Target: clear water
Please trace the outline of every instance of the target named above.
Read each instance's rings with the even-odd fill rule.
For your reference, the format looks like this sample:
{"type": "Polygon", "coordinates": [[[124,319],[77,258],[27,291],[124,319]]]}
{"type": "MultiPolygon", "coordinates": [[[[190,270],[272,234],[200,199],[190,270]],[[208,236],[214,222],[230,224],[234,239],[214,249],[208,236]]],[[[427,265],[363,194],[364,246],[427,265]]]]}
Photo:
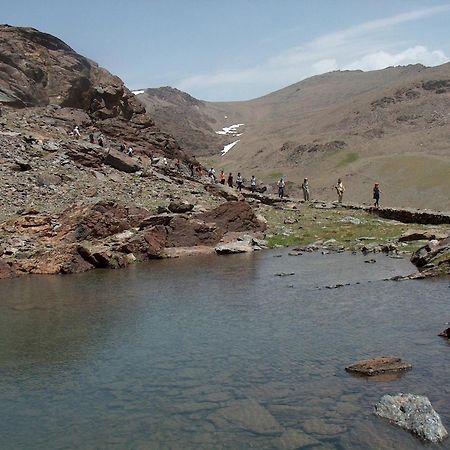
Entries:
{"type": "MultiPolygon", "coordinates": [[[[385,393],[409,392],[427,395],[450,429],[449,343],[436,336],[450,319],[449,280],[394,282],[382,279],[413,270],[408,261],[376,256],[376,264],[365,264],[366,256],[345,254],[288,256],[288,250],[226,257],[215,256],[151,262],[120,271],[98,271],[72,276],[30,277],[0,282],[0,449],[293,449],[308,445],[341,449],[382,448],[413,449],[424,446],[418,439],[372,415],[372,406],[385,393]],[[346,365],[359,359],[383,355],[398,355],[411,362],[415,368],[396,380],[374,380],[352,377],[343,370],[346,365]],[[336,283],[351,284],[337,289],[322,288],[336,283]],[[273,276],[281,272],[296,272],[288,277],[273,276]]],[[[440,447],[450,448],[448,440],[440,447]]]]}

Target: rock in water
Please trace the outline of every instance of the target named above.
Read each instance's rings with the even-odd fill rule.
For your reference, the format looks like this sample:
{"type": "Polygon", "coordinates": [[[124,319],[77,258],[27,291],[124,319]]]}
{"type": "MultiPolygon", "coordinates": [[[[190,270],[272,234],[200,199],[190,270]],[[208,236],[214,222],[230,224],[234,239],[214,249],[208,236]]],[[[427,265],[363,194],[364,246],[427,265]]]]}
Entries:
{"type": "Polygon", "coordinates": [[[214,423],[219,429],[226,428],[231,424],[237,427],[252,433],[262,435],[281,434],[283,429],[276,419],[272,416],[268,410],[252,399],[246,399],[244,400],[238,400],[210,415],[208,419],[214,423]]]}
{"type": "Polygon", "coordinates": [[[384,395],[378,403],[374,407],[374,411],[375,415],[385,418],[400,427],[409,431],[424,440],[434,443],[438,443],[448,437],[448,433],[443,425],[439,416],[432,406],[427,397],[410,394],[400,393],[394,396],[388,395],[384,395]]]}
{"type": "Polygon", "coordinates": [[[353,373],[361,375],[372,376],[381,374],[385,373],[405,371],[411,369],[412,365],[404,361],[400,358],[394,357],[381,357],[377,358],[369,359],[359,361],[345,368],[347,372],[353,373]]]}

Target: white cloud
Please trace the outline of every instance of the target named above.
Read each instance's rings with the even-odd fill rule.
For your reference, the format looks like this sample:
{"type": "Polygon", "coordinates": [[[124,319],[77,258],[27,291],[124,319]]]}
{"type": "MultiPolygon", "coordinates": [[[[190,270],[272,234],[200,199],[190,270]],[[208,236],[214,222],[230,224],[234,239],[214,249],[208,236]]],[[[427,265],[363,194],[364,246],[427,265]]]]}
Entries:
{"type": "Polygon", "coordinates": [[[381,69],[390,66],[414,64],[415,63],[420,63],[427,66],[433,66],[445,63],[450,59],[440,50],[429,51],[427,47],[423,46],[415,46],[397,53],[391,53],[384,51],[368,54],[344,67],[345,69],[352,70],[359,69],[367,71],[381,69]]]}
{"type": "Polygon", "coordinates": [[[397,35],[393,39],[387,31],[403,23],[418,20],[450,10],[450,4],[421,9],[364,23],[342,30],[320,36],[302,45],[291,48],[269,58],[257,66],[240,69],[231,69],[213,73],[197,74],[182,80],[177,84],[178,88],[192,92],[208,89],[212,92],[235,90],[238,99],[240,91],[245,96],[246,91],[251,96],[260,95],[262,90],[267,92],[298,81],[310,76],[338,69],[350,69],[373,70],[395,65],[419,63],[429,66],[441,64],[450,59],[441,49],[429,49],[423,45],[411,45],[411,41],[400,41],[397,35]]]}

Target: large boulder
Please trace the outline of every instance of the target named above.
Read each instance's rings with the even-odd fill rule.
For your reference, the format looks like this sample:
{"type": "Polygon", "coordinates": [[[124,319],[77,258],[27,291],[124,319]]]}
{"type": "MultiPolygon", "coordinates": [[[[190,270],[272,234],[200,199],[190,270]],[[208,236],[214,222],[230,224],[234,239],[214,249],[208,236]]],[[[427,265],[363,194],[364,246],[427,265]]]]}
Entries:
{"type": "Polygon", "coordinates": [[[112,149],[110,149],[107,154],[104,160],[105,164],[106,164],[120,171],[128,173],[132,173],[136,172],[140,170],[140,166],[130,157],[124,154],[112,149]]]}
{"type": "Polygon", "coordinates": [[[409,431],[422,439],[434,443],[438,443],[448,437],[447,431],[443,425],[439,416],[432,406],[428,398],[424,396],[400,393],[396,395],[384,395],[374,408],[374,413],[378,416],[387,419],[392,423],[404,429],[409,431]]]}
{"type": "Polygon", "coordinates": [[[263,232],[266,228],[266,224],[262,223],[257,217],[249,204],[244,201],[229,201],[212,210],[198,215],[197,218],[198,218],[207,222],[212,222],[226,232],[251,231],[258,231],[263,232]]]}

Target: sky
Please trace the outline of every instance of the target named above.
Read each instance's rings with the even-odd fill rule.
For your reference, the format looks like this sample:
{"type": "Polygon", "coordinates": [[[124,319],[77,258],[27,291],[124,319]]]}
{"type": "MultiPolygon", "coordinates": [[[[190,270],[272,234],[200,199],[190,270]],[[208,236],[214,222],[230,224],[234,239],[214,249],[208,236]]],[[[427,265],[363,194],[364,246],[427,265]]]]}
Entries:
{"type": "Polygon", "coordinates": [[[390,66],[420,63],[429,66],[442,64],[450,60],[450,41],[448,32],[450,20],[450,1],[428,0],[144,0],[0,0],[0,22],[18,26],[30,26],[59,37],[79,53],[95,61],[122,79],[133,90],[171,85],[203,100],[220,101],[246,100],[262,96],[311,76],[335,70],[377,70],[390,66]]]}

